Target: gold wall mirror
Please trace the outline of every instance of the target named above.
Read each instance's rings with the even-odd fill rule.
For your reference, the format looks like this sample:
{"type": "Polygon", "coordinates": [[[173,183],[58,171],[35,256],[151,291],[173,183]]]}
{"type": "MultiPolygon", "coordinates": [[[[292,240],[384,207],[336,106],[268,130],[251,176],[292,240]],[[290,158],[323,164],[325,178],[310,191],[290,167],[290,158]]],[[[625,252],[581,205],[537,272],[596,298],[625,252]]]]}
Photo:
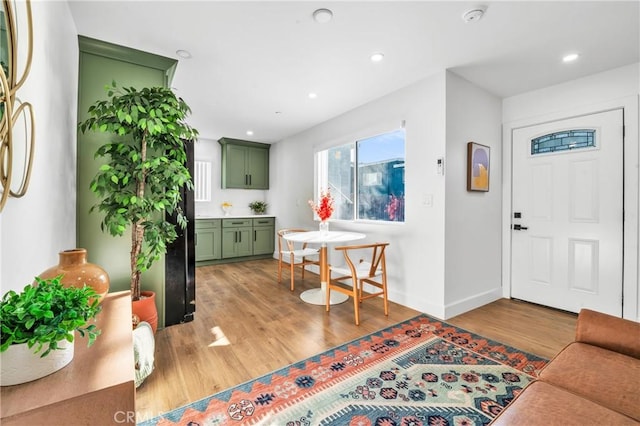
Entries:
{"type": "Polygon", "coordinates": [[[0,185],[0,213],[4,207],[9,197],[21,198],[27,191],[32,167],[35,142],[33,109],[31,104],[20,99],[17,95],[17,91],[24,83],[30,71],[33,47],[32,17],[30,0],[17,2],[13,0],[2,0],[0,12],[0,185]],[[18,42],[25,43],[24,58],[19,58],[18,42]],[[22,73],[18,74],[18,63],[23,64],[22,73]]]}
{"type": "Polygon", "coordinates": [[[14,73],[11,73],[11,53],[9,50],[12,45],[12,41],[9,40],[13,33],[8,30],[14,23],[9,21],[11,15],[8,14],[7,8],[3,2],[0,6],[0,64],[9,84],[14,73]]]}

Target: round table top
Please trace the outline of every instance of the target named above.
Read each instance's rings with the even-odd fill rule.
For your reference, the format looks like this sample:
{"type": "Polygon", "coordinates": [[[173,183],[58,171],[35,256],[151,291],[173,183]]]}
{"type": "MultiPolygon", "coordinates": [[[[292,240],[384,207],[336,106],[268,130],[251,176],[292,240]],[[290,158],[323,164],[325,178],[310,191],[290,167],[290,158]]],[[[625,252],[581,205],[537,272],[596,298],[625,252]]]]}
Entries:
{"type": "Polygon", "coordinates": [[[295,242],[318,243],[339,243],[363,239],[367,236],[363,233],[340,231],[328,231],[324,232],[318,231],[310,231],[306,232],[299,232],[286,234],[282,237],[295,242]]]}

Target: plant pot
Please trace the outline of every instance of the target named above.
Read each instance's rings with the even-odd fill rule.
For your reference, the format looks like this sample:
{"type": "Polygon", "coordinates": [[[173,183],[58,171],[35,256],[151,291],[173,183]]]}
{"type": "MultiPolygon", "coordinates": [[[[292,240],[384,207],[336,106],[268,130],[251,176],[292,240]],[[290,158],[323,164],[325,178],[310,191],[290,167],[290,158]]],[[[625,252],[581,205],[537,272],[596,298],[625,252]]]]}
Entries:
{"type": "Polygon", "coordinates": [[[150,324],[154,333],[157,331],[158,315],[155,300],[156,292],[148,291],[142,291],[140,300],[132,301],[132,311],[133,315],[137,315],[141,321],[145,321],[150,324]]]}
{"type": "Polygon", "coordinates": [[[40,355],[47,349],[48,345],[43,346],[39,353],[34,353],[33,348],[29,348],[26,343],[10,345],[6,351],[0,353],[0,364],[1,368],[0,377],[0,386],[6,386],[20,384],[35,380],[44,377],[57,371],[69,364],[73,358],[74,354],[74,343],[63,340],[57,344],[61,349],[51,351],[47,356],[41,358],[40,355]]]}
{"type": "Polygon", "coordinates": [[[77,248],[59,252],[59,264],[51,267],[38,275],[42,279],[50,279],[62,274],[61,283],[66,287],[75,287],[82,288],[85,284],[94,289],[99,296],[99,302],[100,304],[108,292],[110,283],[109,277],[106,271],[99,266],[95,264],[87,262],[87,250],[83,248],[77,248]]]}

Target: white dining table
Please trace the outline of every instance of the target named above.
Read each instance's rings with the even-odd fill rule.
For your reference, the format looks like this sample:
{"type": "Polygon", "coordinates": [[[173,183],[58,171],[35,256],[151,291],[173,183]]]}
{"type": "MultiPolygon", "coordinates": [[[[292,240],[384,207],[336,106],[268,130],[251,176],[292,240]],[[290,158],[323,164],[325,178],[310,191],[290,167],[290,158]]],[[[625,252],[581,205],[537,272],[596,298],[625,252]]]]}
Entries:
{"type": "MultiPolygon", "coordinates": [[[[320,288],[309,289],[301,293],[300,298],[305,302],[317,305],[326,305],[326,289],[327,283],[330,278],[327,247],[330,244],[346,243],[352,241],[363,239],[367,236],[361,233],[354,232],[334,231],[309,231],[307,232],[291,233],[283,236],[285,239],[296,242],[315,244],[320,244],[319,256],[320,278],[321,284],[320,288]]],[[[330,297],[330,304],[337,304],[345,302],[348,298],[344,293],[333,292],[330,297]]]]}

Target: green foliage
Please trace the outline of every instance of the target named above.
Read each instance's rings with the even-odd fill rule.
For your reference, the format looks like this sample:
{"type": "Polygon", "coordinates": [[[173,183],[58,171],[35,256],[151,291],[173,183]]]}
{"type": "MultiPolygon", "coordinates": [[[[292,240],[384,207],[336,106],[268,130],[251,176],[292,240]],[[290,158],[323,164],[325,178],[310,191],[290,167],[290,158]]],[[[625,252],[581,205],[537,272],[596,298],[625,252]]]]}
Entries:
{"type": "Polygon", "coordinates": [[[268,206],[269,205],[265,202],[261,201],[256,201],[249,203],[249,207],[253,212],[258,213],[265,213],[268,206]]]}
{"type": "Polygon", "coordinates": [[[187,221],[180,207],[182,187],[193,189],[192,178],[186,166],[185,144],[196,139],[198,132],[184,121],[190,110],[186,103],[166,87],[138,88],[118,88],[113,81],[111,86],[105,86],[109,99],[96,102],[87,109],[90,117],[79,125],[79,129],[84,133],[90,130],[114,134],[113,140],[99,147],[95,156],[105,160],[90,184],[90,190],[101,198],[90,210],[104,213],[100,228],[114,236],[121,236],[128,228],[132,227],[131,282],[132,297],[136,301],[140,295],[140,274],[146,270],[166,253],[167,246],[177,238],[176,227],[165,219],[165,214],[174,215],[182,228],[186,227],[187,221]]]}
{"type": "Polygon", "coordinates": [[[38,353],[44,345],[49,345],[41,357],[48,355],[52,350],[58,349],[58,342],[62,340],[73,342],[74,336],[72,331],[78,331],[81,336],[87,336],[90,347],[100,333],[95,324],[86,324],[101,311],[98,301],[97,294],[94,289],[85,285],[83,288],[65,287],[60,283],[61,276],[51,279],[45,280],[36,277],[37,285],[27,285],[20,294],[10,290],[5,294],[0,302],[0,316],[1,338],[0,352],[7,350],[10,345],[15,344],[27,343],[29,348],[34,348],[34,353],[38,353]]]}

